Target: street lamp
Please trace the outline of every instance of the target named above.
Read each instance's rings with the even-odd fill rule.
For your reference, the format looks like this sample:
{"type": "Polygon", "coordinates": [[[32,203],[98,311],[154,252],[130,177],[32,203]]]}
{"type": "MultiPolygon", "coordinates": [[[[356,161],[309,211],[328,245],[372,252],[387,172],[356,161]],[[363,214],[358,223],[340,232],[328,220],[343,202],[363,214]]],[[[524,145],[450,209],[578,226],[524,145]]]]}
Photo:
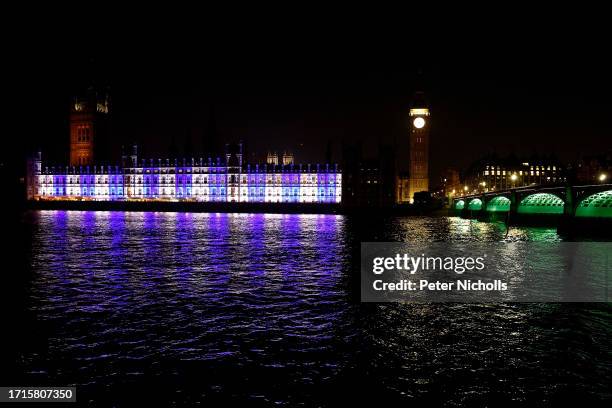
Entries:
{"type": "Polygon", "coordinates": [[[511,175],[510,178],[512,182],[512,186],[514,189],[516,182],[517,178],[518,178],[516,174],[515,173],[511,175]]]}
{"type": "Polygon", "coordinates": [[[605,173],[601,173],[599,177],[599,181],[603,183],[607,179],[607,175],[605,173]]]}
{"type": "Polygon", "coordinates": [[[464,191],[467,192],[468,190],[468,186],[466,186],[468,185],[464,186],[464,191]]]}

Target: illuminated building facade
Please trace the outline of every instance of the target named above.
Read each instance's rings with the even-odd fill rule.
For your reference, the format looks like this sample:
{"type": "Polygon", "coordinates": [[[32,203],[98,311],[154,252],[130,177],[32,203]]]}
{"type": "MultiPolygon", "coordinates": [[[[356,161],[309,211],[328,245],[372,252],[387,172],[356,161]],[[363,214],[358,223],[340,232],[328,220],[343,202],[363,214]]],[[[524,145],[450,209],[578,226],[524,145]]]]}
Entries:
{"type": "Polygon", "coordinates": [[[528,159],[521,159],[514,157],[498,158],[493,154],[475,162],[468,170],[464,180],[463,193],[484,192],[502,190],[533,185],[560,184],[564,183],[567,179],[565,166],[553,157],[540,157],[535,155],[528,159]]]}
{"type": "Polygon", "coordinates": [[[29,199],[116,201],[121,200],[226,202],[293,203],[340,203],[342,194],[342,175],[337,165],[254,165],[242,163],[242,146],[229,147],[224,160],[201,159],[165,160],[139,160],[135,146],[131,156],[124,156],[122,166],[74,166],[59,168],[42,167],[40,154],[30,161],[31,173],[28,188],[29,199]]]}
{"type": "Polygon", "coordinates": [[[266,162],[271,165],[277,165],[279,164],[279,160],[278,155],[276,152],[268,152],[266,162]]]}
{"type": "Polygon", "coordinates": [[[282,156],[282,164],[285,165],[290,165],[294,164],[294,158],[293,153],[285,151],[282,156]]]}
{"type": "Polygon", "coordinates": [[[242,143],[226,145],[224,157],[203,159],[140,159],[136,145],[129,155],[123,154],[120,166],[99,165],[107,161],[108,155],[94,152],[107,152],[106,145],[108,138],[103,131],[110,112],[108,92],[98,92],[91,86],[84,96],[74,99],[70,112],[70,165],[63,167],[44,166],[40,152],[28,159],[27,180],[27,198],[31,200],[75,200],[110,201],[131,200],[154,201],[240,202],[277,203],[340,203],[342,198],[342,175],[338,166],[333,164],[295,165],[292,153],[284,152],[280,163],[278,153],[268,153],[266,164],[244,164],[242,143]]]}

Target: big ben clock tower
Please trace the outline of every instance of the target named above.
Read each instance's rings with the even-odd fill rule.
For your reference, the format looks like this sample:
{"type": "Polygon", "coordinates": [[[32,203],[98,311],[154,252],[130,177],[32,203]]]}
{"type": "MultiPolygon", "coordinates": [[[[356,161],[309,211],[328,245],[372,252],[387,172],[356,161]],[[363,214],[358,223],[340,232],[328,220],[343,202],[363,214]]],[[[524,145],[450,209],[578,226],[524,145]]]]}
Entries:
{"type": "Polygon", "coordinates": [[[411,203],[413,202],[415,193],[429,190],[429,145],[430,113],[426,103],[423,92],[416,92],[412,106],[409,112],[410,125],[410,132],[409,149],[410,147],[409,181],[408,196],[411,203]]]}

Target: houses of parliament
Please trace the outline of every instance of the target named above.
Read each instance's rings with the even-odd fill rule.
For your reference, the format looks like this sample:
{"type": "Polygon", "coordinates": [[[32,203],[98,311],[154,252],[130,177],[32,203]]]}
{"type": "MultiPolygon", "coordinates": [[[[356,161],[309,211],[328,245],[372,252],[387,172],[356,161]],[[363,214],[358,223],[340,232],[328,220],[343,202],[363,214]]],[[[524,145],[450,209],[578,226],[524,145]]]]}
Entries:
{"type": "Polygon", "coordinates": [[[342,199],[342,174],[337,164],[294,164],[292,156],[285,155],[282,163],[278,163],[278,159],[261,164],[244,163],[242,142],[227,144],[222,157],[171,159],[147,159],[139,157],[137,145],[132,146],[128,154],[122,153],[121,163],[113,166],[96,164],[107,158],[107,123],[111,110],[108,95],[97,93],[93,90],[84,97],[73,100],[70,113],[70,164],[64,167],[51,167],[45,166],[40,152],[29,160],[27,180],[27,197],[32,200],[84,200],[107,201],[127,200],[158,201],[243,202],[306,203],[340,203],[342,199]]]}

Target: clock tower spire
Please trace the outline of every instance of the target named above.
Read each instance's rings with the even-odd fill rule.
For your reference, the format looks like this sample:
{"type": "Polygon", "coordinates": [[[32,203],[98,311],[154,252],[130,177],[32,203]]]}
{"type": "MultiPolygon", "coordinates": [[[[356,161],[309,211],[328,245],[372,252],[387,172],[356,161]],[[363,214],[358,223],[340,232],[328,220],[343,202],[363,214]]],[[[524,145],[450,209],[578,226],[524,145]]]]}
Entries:
{"type": "Polygon", "coordinates": [[[423,92],[416,92],[414,96],[413,102],[409,111],[410,127],[409,146],[410,150],[409,179],[408,197],[410,202],[413,202],[415,193],[429,190],[429,146],[430,112],[423,92]]]}

